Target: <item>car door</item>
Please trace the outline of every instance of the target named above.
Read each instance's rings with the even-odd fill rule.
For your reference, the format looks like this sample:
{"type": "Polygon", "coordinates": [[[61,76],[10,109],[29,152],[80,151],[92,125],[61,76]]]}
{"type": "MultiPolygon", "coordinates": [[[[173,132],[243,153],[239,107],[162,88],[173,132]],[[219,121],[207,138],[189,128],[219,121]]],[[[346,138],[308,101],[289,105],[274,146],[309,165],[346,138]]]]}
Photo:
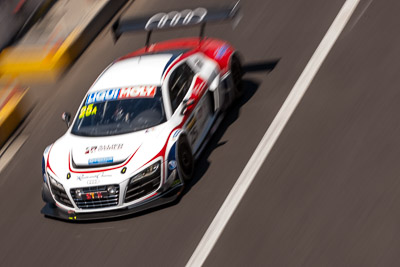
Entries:
{"type": "Polygon", "coordinates": [[[205,136],[207,128],[213,112],[212,101],[206,89],[207,82],[200,78],[193,68],[188,65],[187,62],[183,62],[173,70],[168,81],[168,87],[173,117],[180,117],[182,120],[185,115],[187,117],[183,127],[187,132],[189,141],[191,145],[193,154],[196,152],[205,136]]]}

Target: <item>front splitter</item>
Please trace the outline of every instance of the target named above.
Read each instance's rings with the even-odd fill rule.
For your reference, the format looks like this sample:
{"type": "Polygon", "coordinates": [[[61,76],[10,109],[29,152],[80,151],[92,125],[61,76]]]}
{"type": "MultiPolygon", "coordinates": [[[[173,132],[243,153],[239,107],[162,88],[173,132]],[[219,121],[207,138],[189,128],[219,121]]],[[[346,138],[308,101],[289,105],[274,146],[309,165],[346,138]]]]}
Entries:
{"type": "Polygon", "coordinates": [[[183,189],[183,185],[182,184],[175,186],[164,193],[160,193],[149,199],[133,205],[124,208],[100,212],[76,213],[75,212],[71,213],[56,207],[53,207],[48,203],[42,208],[41,213],[46,216],[58,219],[72,221],[85,221],[98,220],[121,217],[133,214],[172,202],[177,199],[179,195],[183,189]]]}

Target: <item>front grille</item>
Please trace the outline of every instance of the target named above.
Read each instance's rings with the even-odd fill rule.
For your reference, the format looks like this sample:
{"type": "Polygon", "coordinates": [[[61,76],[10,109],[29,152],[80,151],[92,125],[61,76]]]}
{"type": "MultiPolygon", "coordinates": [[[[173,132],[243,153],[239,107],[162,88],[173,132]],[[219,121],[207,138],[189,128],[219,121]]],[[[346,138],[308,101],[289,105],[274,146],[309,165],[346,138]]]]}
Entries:
{"type": "Polygon", "coordinates": [[[73,206],[66,193],[65,190],[61,184],[51,178],[50,183],[51,190],[53,194],[55,199],[60,203],[64,205],[72,208],[73,206]]]}
{"type": "Polygon", "coordinates": [[[148,177],[147,177],[134,181],[128,185],[125,196],[125,198],[124,202],[127,203],[138,199],[158,189],[161,179],[160,173],[159,169],[156,173],[148,177]]]}
{"type": "Polygon", "coordinates": [[[119,189],[120,191],[119,185],[105,185],[107,186],[96,186],[83,188],[79,188],[71,189],[70,192],[73,199],[78,208],[83,209],[91,209],[104,208],[108,207],[117,206],[119,202],[119,189]],[[110,194],[107,189],[111,186],[115,187],[115,193],[110,194]],[[79,198],[77,194],[77,190],[81,191],[82,196],[79,198]]]}

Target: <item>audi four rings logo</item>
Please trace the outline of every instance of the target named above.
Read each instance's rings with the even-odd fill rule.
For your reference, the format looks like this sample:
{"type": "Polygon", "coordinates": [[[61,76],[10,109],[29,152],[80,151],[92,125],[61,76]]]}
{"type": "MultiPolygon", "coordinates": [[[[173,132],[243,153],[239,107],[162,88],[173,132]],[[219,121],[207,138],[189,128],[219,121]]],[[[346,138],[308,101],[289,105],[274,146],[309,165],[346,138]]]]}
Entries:
{"type": "Polygon", "coordinates": [[[166,26],[173,27],[177,25],[197,24],[203,21],[204,18],[207,14],[207,9],[199,7],[193,10],[187,9],[180,12],[176,11],[172,11],[168,13],[158,13],[152,16],[147,22],[145,28],[146,30],[150,30],[156,28],[161,29],[166,26]]]}

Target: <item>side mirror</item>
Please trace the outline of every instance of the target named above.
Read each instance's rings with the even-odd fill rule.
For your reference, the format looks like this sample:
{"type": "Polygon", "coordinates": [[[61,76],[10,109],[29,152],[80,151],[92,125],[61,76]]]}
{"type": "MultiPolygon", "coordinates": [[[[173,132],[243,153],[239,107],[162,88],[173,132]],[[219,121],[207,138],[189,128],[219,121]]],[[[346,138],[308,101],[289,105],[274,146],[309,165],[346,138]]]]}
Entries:
{"type": "Polygon", "coordinates": [[[185,115],[187,112],[192,110],[194,103],[195,102],[194,99],[184,99],[182,103],[183,105],[181,113],[181,115],[185,115]]]}
{"type": "Polygon", "coordinates": [[[212,82],[209,88],[210,91],[215,91],[218,87],[220,83],[220,79],[219,74],[212,82]]]}
{"type": "Polygon", "coordinates": [[[68,112],[64,112],[62,115],[62,120],[66,123],[68,128],[69,128],[70,124],[71,114],[68,112]]]}

